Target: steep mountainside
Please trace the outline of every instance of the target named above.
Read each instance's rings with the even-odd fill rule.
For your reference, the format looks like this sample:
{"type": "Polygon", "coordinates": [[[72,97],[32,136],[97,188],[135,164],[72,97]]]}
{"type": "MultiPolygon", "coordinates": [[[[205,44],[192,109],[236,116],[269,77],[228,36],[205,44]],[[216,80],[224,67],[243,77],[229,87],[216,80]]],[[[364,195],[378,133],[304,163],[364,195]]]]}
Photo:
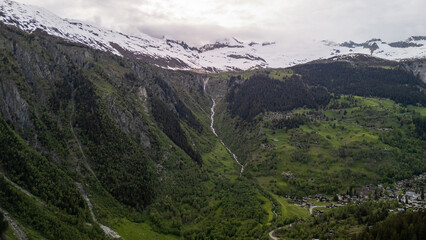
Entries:
{"type": "MultiPolygon", "coordinates": [[[[4,234],[11,239],[233,239],[268,239],[270,230],[310,215],[309,210],[291,203],[289,199],[321,193],[328,196],[367,184],[387,184],[426,171],[426,137],[425,84],[420,78],[424,67],[421,61],[390,61],[366,55],[343,55],[282,69],[259,69],[238,72],[204,73],[167,69],[163,67],[217,70],[271,66],[270,58],[280,62],[278,44],[245,44],[233,39],[196,49],[175,41],[154,39],[148,36],[132,37],[59,18],[42,9],[0,0],[0,70],[0,212],[10,225],[4,234]],[[238,57],[248,49],[267,54],[261,59],[250,53],[249,59],[238,57]],[[210,57],[216,60],[203,64],[210,57]]],[[[425,38],[414,37],[405,43],[392,44],[395,49],[415,50],[423,49],[420,45],[425,38]]],[[[371,51],[375,44],[346,43],[342,48],[371,51]]],[[[5,229],[0,217],[1,233],[5,229]]]]}
{"type": "Polygon", "coordinates": [[[198,48],[189,46],[184,42],[166,38],[158,39],[142,33],[133,36],[105,29],[81,22],[67,19],[63,19],[42,8],[21,4],[8,0],[0,0],[0,21],[6,24],[15,26],[27,32],[40,31],[50,35],[59,37],[74,43],[79,43],[97,49],[113,53],[120,56],[141,59],[159,66],[176,69],[198,70],[212,72],[234,70],[244,70],[270,67],[274,68],[291,66],[319,59],[324,59],[336,56],[350,54],[368,54],[385,59],[396,60],[426,57],[426,37],[420,36],[413,36],[403,41],[389,43],[379,39],[372,39],[362,43],[356,43],[351,41],[343,43],[336,43],[329,41],[310,41],[296,46],[282,42],[266,42],[262,43],[250,42],[245,43],[233,38],[223,40],[198,48]]]}
{"type": "Polygon", "coordinates": [[[231,156],[210,129],[210,84],[204,89],[206,76],[194,73],[167,70],[150,65],[134,59],[127,59],[108,53],[39,33],[28,34],[16,28],[0,24],[0,143],[0,206],[15,221],[29,239],[104,239],[107,235],[124,239],[137,239],[141,234],[149,239],[204,238],[208,237],[222,239],[226,236],[241,237],[266,236],[269,219],[263,206],[269,196],[248,181],[238,178],[240,169],[231,156]]]}

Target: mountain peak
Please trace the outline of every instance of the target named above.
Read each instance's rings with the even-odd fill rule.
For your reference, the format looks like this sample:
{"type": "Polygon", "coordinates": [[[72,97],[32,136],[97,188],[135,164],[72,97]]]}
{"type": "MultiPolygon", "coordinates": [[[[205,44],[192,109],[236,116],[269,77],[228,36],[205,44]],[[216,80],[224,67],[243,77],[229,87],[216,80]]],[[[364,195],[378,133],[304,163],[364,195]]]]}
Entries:
{"type": "Polygon", "coordinates": [[[311,42],[304,47],[281,44],[277,42],[264,42],[260,44],[255,42],[246,43],[234,37],[219,40],[214,43],[205,45],[199,48],[191,46],[184,42],[165,36],[161,39],[155,38],[143,33],[139,33],[135,35],[129,35],[95,26],[75,20],[63,19],[42,8],[18,3],[8,0],[0,0],[0,21],[8,25],[14,26],[24,31],[31,33],[37,30],[68,41],[86,45],[93,48],[122,56],[131,56],[137,58],[147,59],[152,63],[159,66],[168,68],[189,70],[216,71],[243,70],[266,67],[286,67],[314,60],[327,58],[335,56],[355,53],[370,54],[376,57],[394,60],[413,58],[426,58],[426,37],[420,36],[413,36],[404,41],[396,42],[388,44],[377,38],[369,40],[363,43],[357,43],[350,41],[339,44],[332,41],[321,41],[311,42]]]}

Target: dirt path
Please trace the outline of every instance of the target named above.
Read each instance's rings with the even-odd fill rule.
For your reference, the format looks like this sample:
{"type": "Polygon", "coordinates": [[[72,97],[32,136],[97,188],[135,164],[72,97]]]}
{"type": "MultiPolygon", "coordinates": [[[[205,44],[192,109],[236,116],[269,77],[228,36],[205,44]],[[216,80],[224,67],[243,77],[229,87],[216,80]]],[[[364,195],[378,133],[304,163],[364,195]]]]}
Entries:
{"type": "Polygon", "coordinates": [[[19,225],[9,214],[9,213],[4,210],[0,208],[0,212],[2,212],[6,220],[8,221],[9,225],[12,229],[15,234],[16,237],[20,240],[26,240],[28,239],[25,233],[21,227],[19,225]]]}
{"type": "Polygon", "coordinates": [[[31,193],[21,187],[17,184],[12,181],[7,177],[3,174],[2,174],[4,179],[8,182],[13,186],[18,189],[26,195],[29,196],[29,197],[34,199],[38,202],[44,206],[45,206],[45,204],[42,200],[35,196],[31,193]]]}

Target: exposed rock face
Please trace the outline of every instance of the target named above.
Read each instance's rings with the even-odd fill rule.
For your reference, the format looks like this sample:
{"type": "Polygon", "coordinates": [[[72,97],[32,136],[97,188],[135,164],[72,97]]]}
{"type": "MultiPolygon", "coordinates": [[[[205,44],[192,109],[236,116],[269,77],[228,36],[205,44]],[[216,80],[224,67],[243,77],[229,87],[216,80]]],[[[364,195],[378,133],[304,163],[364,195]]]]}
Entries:
{"type": "Polygon", "coordinates": [[[22,130],[28,129],[34,127],[30,116],[27,102],[22,98],[16,85],[14,81],[7,79],[2,79],[0,82],[0,111],[4,118],[15,126],[15,128],[22,130]]]}
{"type": "Polygon", "coordinates": [[[422,81],[426,83],[426,59],[418,59],[420,60],[409,61],[404,64],[404,67],[408,70],[412,72],[413,72],[413,74],[418,76],[422,81]]]}
{"type": "Polygon", "coordinates": [[[139,87],[138,96],[140,100],[143,104],[145,114],[146,112],[147,114],[149,110],[148,109],[148,102],[147,104],[148,99],[148,95],[145,87],[139,87]]]}
{"type": "Polygon", "coordinates": [[[418,47],[422,47],[423,45],[424,44],[420,44],[409,42],[400,41],[398,42],[394,42],[389,44],[389,46],[397,48],[401,48],[418,47]]]}

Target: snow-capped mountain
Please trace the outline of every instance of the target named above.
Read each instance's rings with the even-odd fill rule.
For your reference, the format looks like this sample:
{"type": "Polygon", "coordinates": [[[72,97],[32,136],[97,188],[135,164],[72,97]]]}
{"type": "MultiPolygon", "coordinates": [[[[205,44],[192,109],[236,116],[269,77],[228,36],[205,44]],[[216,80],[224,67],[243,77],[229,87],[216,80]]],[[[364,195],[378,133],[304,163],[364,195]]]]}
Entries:
{"type": "Polygon", "coordinates": [[[373,56],[390,60],[397,60],[413,58],[426,58],[426,37],[420,36],[413,36],[404,41],[388,43],[378,39],[373,39],[360,44],[351,41],[339,44],[329,41],[312,41],[302,46],[295,46],[278,42],[251,43],[245,43],[233,38],[227,39],[198,48],[189,46],[183,42],[167,38],[159,39],[142,33],[132,36],[77,21],[61,18],[43,8],[22,4],[7,0],[0,0],[0,21],[8,25],[12,25],[28,32],[42,31],[50,35],[65,39],[71,42],[83,44],[90,47],[122,56],[140,58],[157,65],[168,68],[207,71],[245,70],[254,68],[271,67],[275,68],[291,66],[319,59],[325,59],[335,56],[350,54],[369,54],[373,56]]]}

